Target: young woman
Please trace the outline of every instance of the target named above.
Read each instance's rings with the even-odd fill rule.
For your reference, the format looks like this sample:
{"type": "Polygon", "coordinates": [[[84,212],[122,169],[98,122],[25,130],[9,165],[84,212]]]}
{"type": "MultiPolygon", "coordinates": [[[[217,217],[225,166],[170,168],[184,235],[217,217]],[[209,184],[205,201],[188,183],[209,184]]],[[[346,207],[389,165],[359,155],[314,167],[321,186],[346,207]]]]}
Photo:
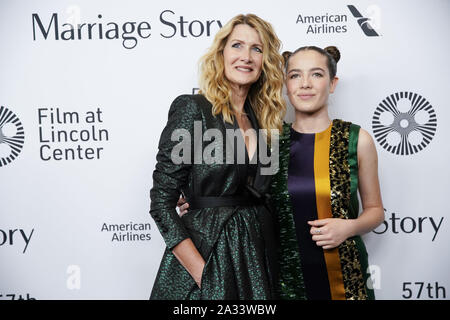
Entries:
{"type": "Polygon", "coordinates": [[[279,294],[282,299],[374,299],[373,291],[366,285],[369,277],[367,253],[361,235],[377,227],[384,220],[384,215],[378,179],[376,150],[371,135],[357,125],[337,119],[331,120],[328,111],[328,97],[337,87],[336,66],[341,54],[335,47],[320,48],[311,46],[299,48],[292,53],[285,53],[285,82],[289,99],[295,110],[295,121],[291,124],[285,124],[280,140],[280,171],[273,179],[271,191],[275,213],[278,219],[280,234],[280,279],[279,294]],[[359,215],[358,190],[362,204],[362,213],[359,215]]]}
{"type": "MultiPolygon", "coordinates": [[[[201,95],[181,95],[172,103],[167,124],[161,136],[151,192],[151,213],[167,245],[152,291],[151,299],[270,299],[274,297],[275,284],[273,266],[277,264],[274,257],[272,220],[270,213],[256,195],[267,193],[271,177],[260,173],[264,166],[260,161],[258,150],[267,149],[267,144],[255,133],[259,129],[281,128],[285,109],[285,103],[282,96],[283,78],[282,66],[284,61],[279,53],[280,43],[270,24],[256,16],[251,14],[236,16],[217,33],[210,49],[201,61],[201,95]],[[245,144],[243,154],[235,147],[232,162],[228,163],[227,150],[223,149],[221,159],[226,159],[225,163],[196,163],[195,158],[203,155],[205,148],[195,149],[195,131],[200,128],[203,133],[209,130],[227,138],[226,130],[231,129],[239,133],[231,138],[232,143],[245,144]],[[178,164],[171,159],[179,141],[171,136],[178,130],[191,136],[190,150],[182,154],[192,162],[178,164]],[[190,204],[189,213],[180,218],[174,209],[181,192],[190,204]],[[249,129],[253,134],[244,135],[249,129]],[[238,161],[244,157],[244,163],[238,161]]],[[[219,148],[214,151],[216,156],[222,152],[219,148]]]]}

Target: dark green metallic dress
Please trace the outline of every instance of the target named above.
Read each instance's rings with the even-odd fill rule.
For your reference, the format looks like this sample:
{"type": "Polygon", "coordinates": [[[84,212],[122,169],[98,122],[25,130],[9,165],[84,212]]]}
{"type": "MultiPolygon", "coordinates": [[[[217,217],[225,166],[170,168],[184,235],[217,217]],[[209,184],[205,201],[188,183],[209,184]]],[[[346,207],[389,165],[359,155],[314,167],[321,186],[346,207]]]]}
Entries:
{"type": "Polygon", "coordinates": [[[368,284],[370,280],[368,270],[368,258],[366,249],[360,236],[349,238],[336,248],[327,250],[318,247],[311,238],[307,221],[328,218],[354,219],[358,217],[359,204],[357,196],[358,178],[357,146],[360,126],[340,120],[334,120],[328,129],[320,133],[306,134],[294,131],[289,124],[285,124],[280,140],[280,170],[272,182],[271,191],[274,209],[278,223],[280,244],[279,253],[280,275],[278,285],[279,296],[283,299],[374,299],[373,291],[368,284]]]}
{"type": "MultiPolygon", "coordinates": [[[[263,195],[269,188],[271,176],[261,175],[261,169],[265,166],[257,160],[251,165],[246,152],[246,162],[242,164],[230,164],[222,163],[208,164],[203,161],[198,162],[198,156],[219,142],[210,138],[200,144],[198,138],[209,129],[216,129],[225,138],[227,129],[238,129],[237,122],[230,124],[224,122],[221,116],[214,117],[211,112],[212,105],[201,95],[183,95],[174,100],[170,108],[168,121],[161,135],[156,167],[153,174],[153,186],[150,193],[151,199],[151,213],[167,245],[153,287],[150,299],[182,300],[187,299],[270,299],[274,297],[275,252],[271,214],[261,202],[250,205],[244,205],[189,208],[188,212],[180,218],[175,210],[177,201],[182,191],[190,204],[200,197],[222,197],[249,196],[248,185],[259,196],[263,195]],[[201,281],[201,289],[198,288],[194,280],[176,258],[170,250],[186,238],[191,238],[206,262],[201,281]],[[185,163],[175,164],[171,159],[171,151],[179,143],[178,139],[172,140],[172,133],[178,128],[191,135],[191,159],[194,164],[185,163]]],[[[258,129],[258,123],[250,105],[246,101],[245,108],[254,129],[258,129]]],[[[258,151],[262,148],[268,149],[266,144],[258,138],[258,151]]],[[[234,143],[241,138],[243,143],[242,136],[236,135],[234,143]]],[[[223,162],[226,158],[226,150],[223,150],[223,162]]],[[[236,159],[236,147],[234,155],[236,159]]]]}

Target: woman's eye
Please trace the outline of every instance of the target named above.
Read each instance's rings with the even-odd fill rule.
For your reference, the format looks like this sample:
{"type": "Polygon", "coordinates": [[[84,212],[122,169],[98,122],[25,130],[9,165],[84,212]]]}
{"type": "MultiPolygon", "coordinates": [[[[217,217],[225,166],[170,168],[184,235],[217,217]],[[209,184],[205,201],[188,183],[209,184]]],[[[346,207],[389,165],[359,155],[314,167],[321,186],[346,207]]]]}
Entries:
{"type": "Polygon", "coordinates": [[[258,47],[255,47],[253,48],[256,52],[261,53],[262,53],[262,49],[258,47]]]}
{"type": "Polygon", "coordinates": [[[235,43],[231,45],[233,46],[231,47],[236,48],[240,48],[241,44],[239,43],[235,43]]]}
{"type": "Polygon", "coordinates": [[[322,77],[324,76],[320,73],[314,73],[313,76],[318,77],[322,77]]]}
{"type": "Polygon", "coordinates": [[[291,79],[295,79],[300,77],[300,75],[298,74],[291,74],[289,78],[291,79]]]}

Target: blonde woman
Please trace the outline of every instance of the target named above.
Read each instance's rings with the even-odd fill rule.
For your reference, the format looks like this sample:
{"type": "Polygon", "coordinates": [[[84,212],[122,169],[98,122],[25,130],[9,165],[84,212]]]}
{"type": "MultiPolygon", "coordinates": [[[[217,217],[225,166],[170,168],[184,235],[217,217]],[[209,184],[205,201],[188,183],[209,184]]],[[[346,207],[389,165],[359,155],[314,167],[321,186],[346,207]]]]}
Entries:
{"type": "Polygon", "coordinates": [[[167,245],[152,291],[151,299],[272,299],[275,283],[273,236],[273,229],[270,212],[265,207],[262,199],[270,184],[271,176],[263,172],[271,163],[262,163],[260,155],[269,153],[268,145],[273,137],[270,129],[281,129],[285,106],[282,95],[283,77],[282,66],[284,61],[279,53],[280,42],[270,24],[255,15],[237,15],[218,32],[210,49],[201,59],[200,94],[178,96],[170,107],[168,121],[161,136],[151,192],[151,213],[167,245]],[[189,207],[189,212],[180,218],[175,209],[180,193],[185,194],[189,207]],[[180,148],[180,140],[188,141],[189,148],[180,148]],[[267,140],[259,133],[260,129],[267,129],[267,140]],[[200,142],[196,138],[199,132],[206,134],[200,142]],[[229,132],[236,133],[230,137],[229,132]]]}

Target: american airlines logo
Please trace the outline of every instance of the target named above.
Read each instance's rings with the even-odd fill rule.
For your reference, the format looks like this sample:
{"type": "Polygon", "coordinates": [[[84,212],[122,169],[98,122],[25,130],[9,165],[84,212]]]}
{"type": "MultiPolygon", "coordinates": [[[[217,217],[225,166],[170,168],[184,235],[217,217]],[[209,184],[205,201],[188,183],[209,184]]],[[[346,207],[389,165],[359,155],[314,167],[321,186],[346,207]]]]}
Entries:
{"type": "Polygon", "coordinates": [[[380,36],[379,35],[376,30],[375,30],[378,25],[379,28],[379,23],[380,9],[376,6],[368,8],[372,13],[374,17],[364,17],[354,5],[349,5],[347,6],[352,14],[357,20],[358,24],[366,36],[372,37],[376,36],[380,36]]]}

